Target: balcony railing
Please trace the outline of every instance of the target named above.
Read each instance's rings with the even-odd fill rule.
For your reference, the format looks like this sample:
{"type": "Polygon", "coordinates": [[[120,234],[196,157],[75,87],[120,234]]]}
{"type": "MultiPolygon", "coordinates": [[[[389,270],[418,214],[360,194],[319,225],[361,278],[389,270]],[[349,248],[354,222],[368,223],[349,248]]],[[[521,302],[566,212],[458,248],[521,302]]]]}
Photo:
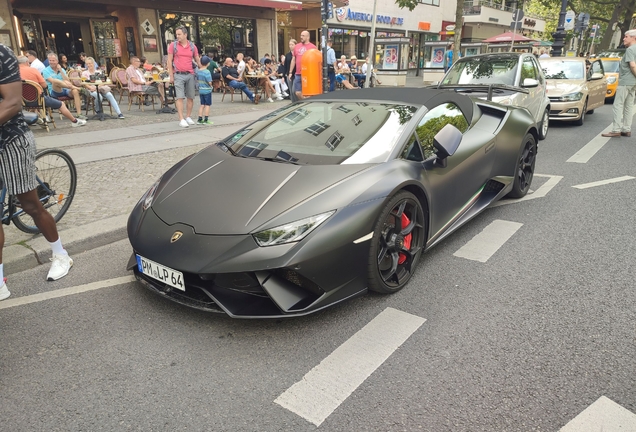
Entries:
{"type": "MultiPolygon", "coordinates": [[[[492,0],[465,0],[463,8],[463,15],[482,15],[482,6],[488,8],[500,10],[509,12],[512,14],[515,9],[509,6],[505,6],[492,0]]],[[[545,20],[545,17],[540,16],[526,13],[525,16],[531,18],[545,20]]]]}

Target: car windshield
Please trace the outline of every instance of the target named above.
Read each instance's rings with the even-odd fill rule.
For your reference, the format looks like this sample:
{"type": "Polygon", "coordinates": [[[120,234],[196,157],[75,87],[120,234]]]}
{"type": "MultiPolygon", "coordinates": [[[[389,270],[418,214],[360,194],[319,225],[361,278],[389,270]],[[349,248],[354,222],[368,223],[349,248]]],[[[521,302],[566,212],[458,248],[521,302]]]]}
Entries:
{"type": "Polygon", "coordinates": [[[515,80],[519,59],[516,57],[476,57],[458,61],[450,70],[443,80],[441,85],[468,84],[496,84],[515,85],[515,80]]]}
{"type": "Polygon", "coordinates": [[[397,143],[404,129],[418,108],[414,106],[385,103],[347,102],[306,102],[272,113],[222,142],[238,156],[259,158],[277,162],[314,165],[360,164],[385,162],[397,143]]]}
{"type": "Polygon", "coordinates": [[[541,62],[541,68],[543,69],[546,79],[583,79],[585,76],[585,67],[583,62],[561,61],[551,61],[547,62],[541,62]]]}
{"type": "Polygon", "coordinates": [[[619,71],[619,66],[620,62],[619,61],[611,60],[602,60],[603,67],[605,72],[608,73],[618,73],[619,71]]]}

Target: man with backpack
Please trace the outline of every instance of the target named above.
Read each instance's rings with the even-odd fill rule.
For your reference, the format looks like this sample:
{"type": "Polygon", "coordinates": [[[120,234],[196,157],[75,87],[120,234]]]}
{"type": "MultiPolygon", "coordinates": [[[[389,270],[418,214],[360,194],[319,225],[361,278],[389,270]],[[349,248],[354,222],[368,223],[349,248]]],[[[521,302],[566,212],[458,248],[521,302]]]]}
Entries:
{"type": "Polygon", "coordinates": [[[167,65],[171,83],[174,83],[176,95],[175,100],[176,109],[179,115],[180,121],[179,125],[185,128],[195,124],[191,117],[195,92],[195,68],[201,66],[197,47],[187,39],[188,33],[186,27],[180,27],[175,30],[176,41],[171,44],[168,49],[168,54],[167,65]],[[183,112],[183,99],[187,98],[186,109],[185,116],[183,112]]]}

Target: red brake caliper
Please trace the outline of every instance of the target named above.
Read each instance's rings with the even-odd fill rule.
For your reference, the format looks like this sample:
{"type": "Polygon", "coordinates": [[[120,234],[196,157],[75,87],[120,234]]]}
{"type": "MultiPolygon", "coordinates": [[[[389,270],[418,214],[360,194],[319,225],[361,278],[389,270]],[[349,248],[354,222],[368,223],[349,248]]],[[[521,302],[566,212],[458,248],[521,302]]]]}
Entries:
{"type": "MultiPolygon", "coordinates": [[[[412,235],[411,233],[404,237],[404,249],[409,250],[410,250],[411,247],[412,235]]],[[[407,217],[405,213],[403,213],[401,217],[401,228],[403,229],[407,227],[409,225],[410,221],[408,217],[407,217]]],[[[405,254],[401,253],[399,253],[398,265],[399,264],[403,264],[406,260],[407,258],[405,254]]]]}

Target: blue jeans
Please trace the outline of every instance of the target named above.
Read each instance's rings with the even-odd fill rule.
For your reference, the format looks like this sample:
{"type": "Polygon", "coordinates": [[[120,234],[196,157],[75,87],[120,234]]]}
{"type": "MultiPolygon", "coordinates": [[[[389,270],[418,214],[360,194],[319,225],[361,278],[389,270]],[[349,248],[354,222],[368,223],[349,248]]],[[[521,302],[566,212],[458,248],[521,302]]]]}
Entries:
{"type": "Polygon", "coordinates": [[[366,79],[366,74],[353,74],[353,76],[357,81],[359,87],[363,87],[366,79]]]}
{"type": "Polygon", "coordinates": [[[335,91],[336,77],[335,71],[334,70],[330,70],[328,73],[329,85],[329,91],[331,92],[335,91]]]}
{"type": "Polygon", "coordinates": [[[240,81],[233,80],[229,82],[230,87],[241,90],[252,102],[254,100],[254,96],[252,92],[250,91],[245,83],[240,81]]]}

